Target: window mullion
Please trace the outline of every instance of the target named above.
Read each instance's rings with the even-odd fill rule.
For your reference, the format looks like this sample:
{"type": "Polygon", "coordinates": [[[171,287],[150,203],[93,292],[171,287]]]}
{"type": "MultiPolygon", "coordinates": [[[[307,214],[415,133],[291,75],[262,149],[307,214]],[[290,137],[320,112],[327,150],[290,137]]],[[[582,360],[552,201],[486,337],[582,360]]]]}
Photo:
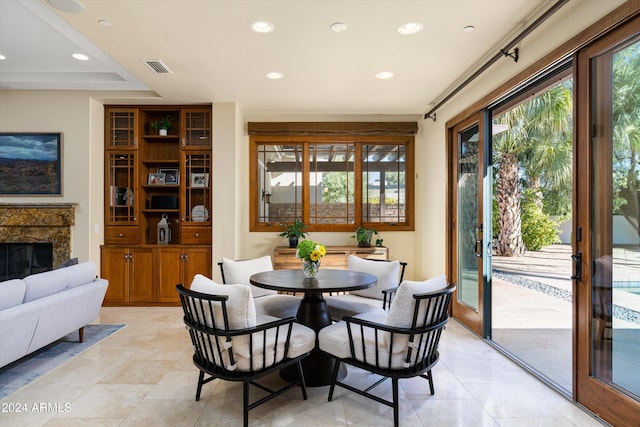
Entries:
{"type": "Polygon", "coordinates": [[[362,180],[362,151],[363,143],[356,141],[354,144],[354,193],[354,218],[355,226],[360,226],[364,222],[362,218],[362,189],[363,185],[362,180]]]}
{"type": "Polygon", "coordinates": [[[306,224],[310,224],[310,145],[310,141],[305,141],[302,145],[302,157],[301,161],[302,169],[302,221],[306,224]]]}

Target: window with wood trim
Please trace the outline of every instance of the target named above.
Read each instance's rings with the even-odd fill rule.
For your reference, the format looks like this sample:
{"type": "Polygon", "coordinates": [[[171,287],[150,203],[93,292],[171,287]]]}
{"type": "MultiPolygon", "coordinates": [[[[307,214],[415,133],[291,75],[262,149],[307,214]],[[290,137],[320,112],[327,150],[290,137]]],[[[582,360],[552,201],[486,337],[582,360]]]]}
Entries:
{"type": "Polygon", "coordinates": [[[255,135],[250,136],[250,157],[251,231],[273,231],[275,226],[298,219],[308,225],[307,231],[350,231],[359,226],[372,227],[378,230],[413,230],[413,195],[414,139],[412,135],[291,135],[277,136],[255,135]]]}

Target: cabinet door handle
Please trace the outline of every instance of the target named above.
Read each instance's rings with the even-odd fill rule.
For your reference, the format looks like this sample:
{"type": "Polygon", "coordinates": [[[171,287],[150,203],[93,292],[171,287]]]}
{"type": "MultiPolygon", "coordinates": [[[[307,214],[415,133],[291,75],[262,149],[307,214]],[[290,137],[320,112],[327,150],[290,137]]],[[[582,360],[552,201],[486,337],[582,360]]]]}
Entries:
{"type": "Polygon", "coordinates": [[[201,235],[199,233],[195,233],[195,237],[199,237],[201,235]]]}
{"type": "Polygon", "coordinates": [[[125,236],[124,235],[123,233],[119,233],[118,236],[119,237],[121,238],[125,236]]]}
{"type": "Polygon", "coordinates": [[[188,262],[188,254],[184,254],[184,262],[188,262]]]}

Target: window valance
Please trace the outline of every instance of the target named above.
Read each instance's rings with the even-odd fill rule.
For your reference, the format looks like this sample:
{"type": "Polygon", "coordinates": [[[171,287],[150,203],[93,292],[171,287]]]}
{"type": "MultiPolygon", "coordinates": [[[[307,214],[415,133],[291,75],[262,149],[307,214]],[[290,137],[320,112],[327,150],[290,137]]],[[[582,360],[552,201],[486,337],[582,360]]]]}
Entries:
{"type": "Polygon", "coordinates": [[[253,136],[257,135],[274,136],[327,135],[413,135],[417,132],[418,126],[417,122],[248,122],[248,134],[253,136]]]}

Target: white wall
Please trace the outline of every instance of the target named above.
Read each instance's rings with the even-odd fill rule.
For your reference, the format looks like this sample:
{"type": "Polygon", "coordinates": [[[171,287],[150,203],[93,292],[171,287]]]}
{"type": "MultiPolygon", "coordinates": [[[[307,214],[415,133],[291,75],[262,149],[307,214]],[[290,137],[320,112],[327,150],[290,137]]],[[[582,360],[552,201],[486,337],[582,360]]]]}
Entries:
{"type": "Polygon", "coordinates": [[[101,166],[96,167],[97,160],[101,159],[102,139],[96,140],[96,134],[102,135],[102,119],[98,119],[92,112],[92,104],[88,95],[78,92],[0,91],[0,132],[63,132],[63,197],[42,197],[0,196],[0,203],[77,203],[75,219],[75,225],[72,229],[71,255],[78,257],[80,261],[92,260],[98,262],[100,239],[94,236],[91,222],[100,220],[94,213],[98,207],[95,202],[97,188],[100,188],[98,196],[102,196],[102,175],[101,166]]]}

